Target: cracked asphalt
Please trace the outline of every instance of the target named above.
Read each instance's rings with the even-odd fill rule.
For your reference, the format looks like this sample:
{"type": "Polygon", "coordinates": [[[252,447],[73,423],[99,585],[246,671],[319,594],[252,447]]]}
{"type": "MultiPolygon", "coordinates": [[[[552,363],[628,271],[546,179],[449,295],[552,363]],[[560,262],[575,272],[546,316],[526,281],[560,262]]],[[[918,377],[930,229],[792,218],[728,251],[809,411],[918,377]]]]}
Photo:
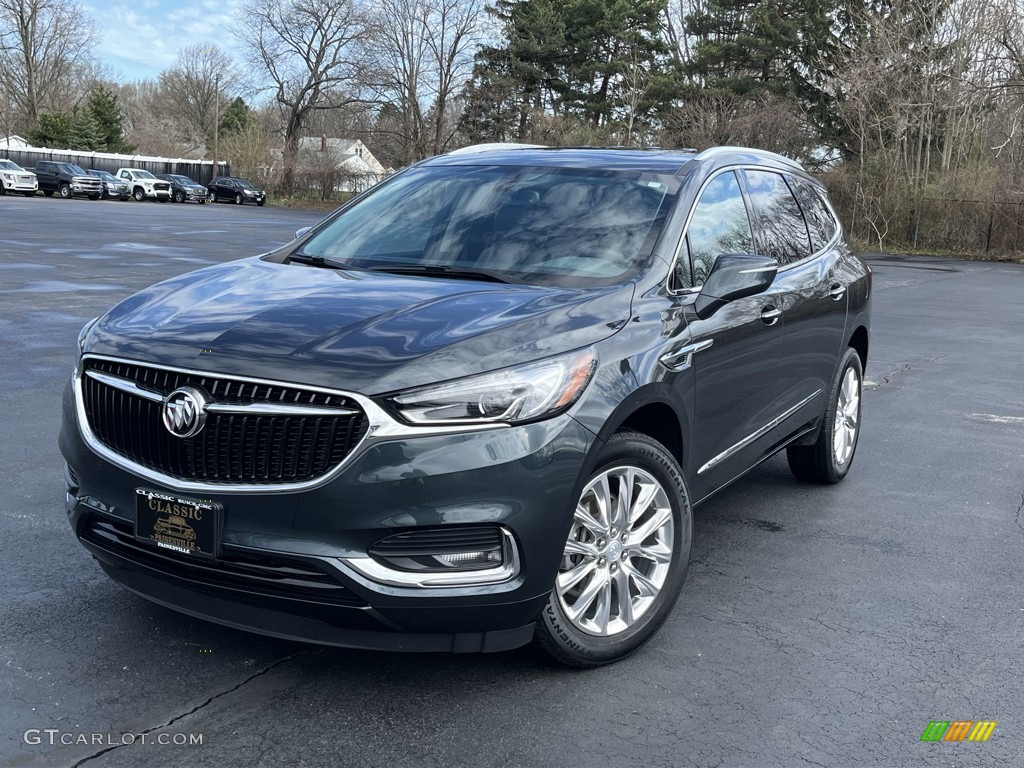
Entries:
{"type": "Polygon", "coordinates": [[[472,766],[996,766],[1021,765],[1024,754],[1024,589],[1021,584],[1024,498],[1024,266],[872,255],[876,290],[863,429],[854,468],[844,484],[823,488],[797,484],[778,456],[697,510],[691,570],[682,597],[660,635],[642,653],[609,668],[575,673],[550,665],[530,649],[490,656],[408,656],[318,648],[225,629],[148,603],[113,584],[75,541],[64,518],[61,462],[56,445],[61,390],[73,364],[75,337],[82,323],[146,284],[204,265],[260,252],[320,218],[318,213],[255,207],[167,205],[0,197],[0,681],[0,765],[11,766],[472,766]],[[987,743],[923,743],[918,740],[930,720],[998,720],[987,743]],[[28,729],[59,729],[54,742],[25,743],[28,729]],[[101,734],[105,742],[60,744],[60,735],[101,734]],[[160,745],[176,734],[201,734],[202,745],[160,745]]]}

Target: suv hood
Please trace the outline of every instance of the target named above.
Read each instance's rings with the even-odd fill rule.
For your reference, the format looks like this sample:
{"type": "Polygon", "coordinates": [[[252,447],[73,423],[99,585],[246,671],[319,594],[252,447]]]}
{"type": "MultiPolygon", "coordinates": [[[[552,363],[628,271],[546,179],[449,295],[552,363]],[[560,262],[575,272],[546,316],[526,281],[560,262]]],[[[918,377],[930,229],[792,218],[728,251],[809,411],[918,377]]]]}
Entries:
{"type": "Polygon", "coordinates": [[[633,284],[588,290],[512,285],[355,271],[341,271],[263,261],[257,257],[200,270],[156,285],[123,301],[101,318],[88,337],[87,352],[185,368],[297,382],[373,395],[493,370],[584,347],[614,334],[629,318],[633,284]]]}

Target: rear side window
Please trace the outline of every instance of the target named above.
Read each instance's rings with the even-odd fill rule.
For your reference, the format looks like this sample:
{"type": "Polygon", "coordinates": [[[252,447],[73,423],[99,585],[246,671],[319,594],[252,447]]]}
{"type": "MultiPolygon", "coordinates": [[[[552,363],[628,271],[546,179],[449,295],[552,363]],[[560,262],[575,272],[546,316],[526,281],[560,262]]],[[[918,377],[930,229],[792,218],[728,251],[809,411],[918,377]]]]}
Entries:
{"type": "Polygon", "coordinates": [[[745,174],[755,222],[755,237],[759,253],[775,258],[782,266],[810,256],[812,252],[808,229],[799,206],[782,175],[774,172],[747,170],[745,174]]]}
{"type": "Polygon", "coordinates": [[[694,209],[687,231],[687,240],[692,266],[692,285],[697,286],[703,284],[711,270],[717,257],[724,254],[749,254],[754,251],[750,223],[739,183],[734,172],[730,171],[716,176],[703,191],[694,209]]]}
{"type": "Polygon", "coordinates": [[[803,179],[790,177],[789,181],[803,212],[808,228],[811,240],[812,250],[817,252],[823,249],[834,237],[838,228],[836,221],[823,200],[823,193],[813,184],[803,179]]]}

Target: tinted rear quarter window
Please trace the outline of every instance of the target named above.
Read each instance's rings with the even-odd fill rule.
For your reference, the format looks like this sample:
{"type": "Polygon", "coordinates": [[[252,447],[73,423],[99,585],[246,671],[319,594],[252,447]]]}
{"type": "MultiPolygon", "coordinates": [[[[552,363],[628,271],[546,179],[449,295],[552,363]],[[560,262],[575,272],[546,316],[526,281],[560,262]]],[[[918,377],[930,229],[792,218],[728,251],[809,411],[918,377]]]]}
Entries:
{"type": "Polygon", "coordinates": [[[816,185],[804,179],[796,178],[790,178],[790,182],[804,215],[808,228],[811,240],[812,248],[815,252],[822,250],[835,236],[838,226],[831,212],[823,201],[823,191],[819,190],[816,185]]]}
{"type": "Polygon", "coordinates": [[[758,170],[746,170],[745,174],[755,222],[755,236],[759,253],[772,257],[783,265],[791,263],[810,256],[812,252],[808,230],[800,208],[782,174],[758,170]]]}

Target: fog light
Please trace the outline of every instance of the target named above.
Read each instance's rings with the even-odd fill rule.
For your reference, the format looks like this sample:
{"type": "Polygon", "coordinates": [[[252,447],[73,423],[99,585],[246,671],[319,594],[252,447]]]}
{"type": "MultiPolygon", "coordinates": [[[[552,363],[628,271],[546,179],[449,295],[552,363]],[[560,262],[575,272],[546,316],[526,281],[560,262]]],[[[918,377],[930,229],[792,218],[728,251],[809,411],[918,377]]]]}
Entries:
{"type": "Polygon", "coordinates": [[[455,568],[465,568],[486,567],[503,562],[501,550],[488,550],[483,551],[452,553],[433,555],[437,561],[455,568]]]}
{"type": "Polygon", "coordinates": [[[384,538],[369,548],[369,555],[387,567],[404,571],[417,572],[467,571],[492,568],[505,562],[506,543],[498,526],[486,525],[482,526],[458,526],[420,529],[397,534],[384,538]]]}

